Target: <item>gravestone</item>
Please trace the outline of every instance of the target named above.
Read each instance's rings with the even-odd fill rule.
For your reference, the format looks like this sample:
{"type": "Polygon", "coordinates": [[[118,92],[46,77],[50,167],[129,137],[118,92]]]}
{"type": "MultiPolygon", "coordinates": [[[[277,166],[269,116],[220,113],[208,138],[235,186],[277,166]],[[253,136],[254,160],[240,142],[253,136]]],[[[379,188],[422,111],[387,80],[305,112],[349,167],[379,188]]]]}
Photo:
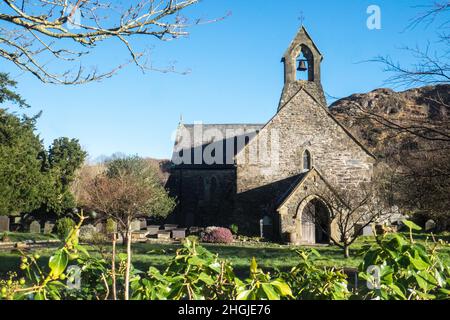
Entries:
{"type": "Polygon", "coordinates": [[[131,230],[132,232],[136,231],[140,231],[141,229],[141,224],[140,220],[133,220],[131,223],[131,230]]]}
{"type": "Polygon", "coordinates": [[[30,233],[41,233],[41,226],[39,222],[38,221],[34,221],[30,224],[29,229],[30,233]]]}
{"type": "Polygon", "coordinates": [[[433,220],[428,220],[425,224],[425,231],[433,231],[436,227],[437,225],[435,221],[433,220]]]}
{"type": "Polygon", "coordinates": [[[186,229],[184,228],[179,228],[172,230],[172,237],[178,240],[187,238],[186,237],[186,229]]]}
{"type": "Polygon", "coordinates": [[[44,234],[51,234],[55,225],[54,223],[47,221],[46,223],[45,221],[44,228],[44,234]]]}
{"type": "Polygon", "coordinates": [[[105,233],[106,231],[106,224],[102,222],[100,222],[95,225],[95,227],[97,232],[100,233],[105,233]]]}
{"type": "Polygon", "coordinates": [[[178,228],[178,225],[172,224],[165,224],[164,226],[164,230],[166,230],[170,231],[178,228]]]}
{"type": "Polygon", "coordinates": [[[171,238],[171,233],[173,232],[165,230],[160,230],[158,233],[157,238],[160,239],[167,240],[171,238]]]}
{"type": "Polygon", "coordinates": [[[5,216],[0,216],[0,232],[6,232],[10,231],[9,228],[9,217],[5,216]]]}
{"type": "Polygon", "coordinates": [[[79,239],[82,241],[91,241],[93,240],[96,233],[97,233],[97,229],[92,224],[88,224],[81,227],[79,231],[79,239]]]}
{"type": "Polygon", "coordinates": [[[146,229],[147,227],[147,220],[145,219],[141,219],[140,222],[140,230],[146,229]]]}
{"type": "Polygon", "coordinates": [[[371,226],[370,225],[365,227],[362,230],[362,235],[365,236],[371,236],[373,235],[373,231],[371,226]]]}
{"type": "Polygon", "coordinates": [[[160,226],[158,225],[151,225],[147,226],[148,235],[153,236],[157,235],[160,228],[160,226]]]}

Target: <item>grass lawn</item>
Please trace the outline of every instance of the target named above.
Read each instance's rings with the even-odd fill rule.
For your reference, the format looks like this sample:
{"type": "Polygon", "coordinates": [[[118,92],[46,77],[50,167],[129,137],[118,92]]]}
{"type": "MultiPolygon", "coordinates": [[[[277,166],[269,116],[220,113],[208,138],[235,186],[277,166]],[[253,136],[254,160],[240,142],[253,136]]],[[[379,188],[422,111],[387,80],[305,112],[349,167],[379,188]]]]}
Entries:
{"type": "MultiPolygon", "coordinates": [[[[297,255],[294,250],[303,247],[288,246],[269,243],[257,243],[245,245],[224,245],[202,244],[209,250],[217,254],[221,257],[231,261],[237,274],[241,276],[247,276],[251,258],[255,257],[262,268],[267,269],[276,269],[287,271],[298,263],[297,255]]],[[[162,271],[180,246],[179,244],[167,244],[145,243],[145,244],[133,244],[133,262],[136,268],[145,272],[150,266],[156,267],[162,271]]],[[[351,258],[347,259],[343,258],[342,250],[335,246],[319,246],[314,248],[321,253],[321,257],[313,259],[321,266],[346,267],[357,267],[361,261],[361,257],[357,256],[357,252],[365,244],[375,243],[373,237],[361,237],[351,248],[351,258]]],[[[20,263],[18,253],[16,252],[0,252],[0,274],[4,275],[8,270],[17,270],[20,263]]],[[[103,246],[89,246],[90,250],[97,252],[108,252],[111,248],[107,245],[103,246]]],[[[46,258],[51,254],[52,249],[43,249],[38,251],[44,264],[47,260],[46,258]]],[[[441,249],[441,254],[447,263],[450,263],[450,248],[441,249]]],[[[416,234],[415,239],[423,244],[426,240],[426,235],[422,234],[416,234]]],[[[446,233],[438,237],[448,242],[450,239],[450,234],[446,233]]],[[[119,246],[119,251],[124,251],[123,247],[119,246]]]]}
{"type": "MultiPolygon", "coordinates": [[[[14,242],[19,242],[29,240],[35,241],[46,240],[51,240],[58,239],[56,235],[52,234],[41,234],[33,233],[13,232],[8,232],[7,234],[11,241],[14,242]]],[[[0,239],[2,239],[5,233],[0,233],[0,239]]]]}

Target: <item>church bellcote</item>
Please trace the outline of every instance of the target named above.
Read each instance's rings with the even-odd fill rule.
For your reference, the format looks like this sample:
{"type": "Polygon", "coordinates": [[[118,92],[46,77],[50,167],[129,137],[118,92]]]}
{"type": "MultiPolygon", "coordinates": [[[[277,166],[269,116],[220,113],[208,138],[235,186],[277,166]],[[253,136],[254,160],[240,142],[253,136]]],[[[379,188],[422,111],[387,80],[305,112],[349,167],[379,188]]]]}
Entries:
{"type": "Polygon", "coordinates": [[[323,57],[305,28],[303,25],[284,55],[282,60],[284,64],[285,74],[285,84],[294,82],[302,78],[302,73],[306,73],[306,78],[305,80],[313,82],[320,83],[320,67],[323,57]]]}
{"type": "Polygon", "coordinates": [[[280,110],[285,102],[287,102],[292,95],[295,87],[302,86],[319,101],[324,106],[326,106],[326,102],[321,83],[321,63],[323,59],[323,56],[307,31],[305,27],[302,26],[286,51],[282,59],[284,66],[284,87],[282,96],[278,110],[280,110]]]}

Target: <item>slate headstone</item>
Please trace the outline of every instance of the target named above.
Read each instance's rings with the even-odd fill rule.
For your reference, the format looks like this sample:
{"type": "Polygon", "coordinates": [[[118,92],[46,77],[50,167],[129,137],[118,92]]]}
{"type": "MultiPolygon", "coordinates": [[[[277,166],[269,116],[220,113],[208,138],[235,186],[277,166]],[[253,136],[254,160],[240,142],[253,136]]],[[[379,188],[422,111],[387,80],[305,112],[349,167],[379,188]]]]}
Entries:
{"type": "Polygon", "coordinates": [[[51,234],[55,225],[55,224],[49,221],[47,221],[46,223],[45,221],[44,228],[44,234],[51,234]]]}
{"type": "Polygon", "coordinates": [[[95,225],[95,227],[97,232],[100,233],[105,233],[106,231],[106,224],[102,222],[100,222],[95,225]]]}
{"type": "Polygon", "coordinates": [[[89,224],[81,227],[79,231],[79,239],[82,241],[91,241],[93,240],[96,233],[97,233],[97,229],[93,225],[89,224]]]}
{"type": "Polygon", "coordinates": [[[140,230],[146,229],[147,227],[147,220],[145,219],[141,219],[140,222],[140,230]]]}
{"type": "Polygon", "coordinates": [[[437,225],[435,221],[433,220],[428,220],[425,224],[425,231],[433,231],[436,227],[437,225]]]}
{"type": "Polygon", "coordinates": [[[141,224],[140,220],[133,220],[131,223],[131,230],[132,232],[136,231],[140,231],[141,229],[141,224]]]}
{"type": "Polygon", "coordinates": [[[185,239],[186,237],[186,229],[184,228],[179,228],[172,230],[172,237],[175,239],[185,239]]]}
{"type": "Polygon", "coordinates": [[[362,235],[365,236],[371,236],[373,235],[373,231],[371,226],[367,226],[363,228],[362,231],[362,235]]]}
{"type": "Polygon", "coordinates": [[[174,224],[165,224],[164,226],[164,230],[166,230],[170,231],[178,228],[178,225],[174,224]]]}
{"type": "Polygon", "coordinates": [[[10,231],[9,226],[9,217],[5,216],[0,216],[0,232],[6,232],[10,231]]]}
{"type": "Polygon", "coordinates": [[[29,229],[30,233],[41,233],[41,226],[39,222],[37,221],[33,221],[30,225],[29,229]]]}
{"type": "Polygon", "coordinates": [[[150,233],[147,233],[151,236],[157,235],[160,228],[160,226],[158,225],[151,225],[147,226],[147,231],[150,233]]]}

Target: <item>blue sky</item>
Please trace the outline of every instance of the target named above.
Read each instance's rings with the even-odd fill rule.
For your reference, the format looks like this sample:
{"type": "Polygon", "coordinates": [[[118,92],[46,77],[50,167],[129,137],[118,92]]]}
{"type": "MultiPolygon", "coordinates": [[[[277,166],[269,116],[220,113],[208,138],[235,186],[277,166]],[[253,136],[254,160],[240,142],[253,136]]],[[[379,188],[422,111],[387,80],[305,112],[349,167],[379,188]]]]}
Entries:
{"type": "MultiPolygon", "coordinates": [[[[344,97],[354,93],[366,92],[382,86],[387,76],[379,65],[361,62],[379,55],[388,55],[406,64],[414,62],[398,48],[405,45],[424,45],[427,39],[432,41],[434,34],[431,29],[420,28],[403,32],[409,20],[423,9],[414,7],[430,3],[430,1],[395,0],[348,0],[344,1],[326,0],[307,1],[299,0],[204,0],[184,13],[192,17],[213,18],[223,16],[229,11],[233,14],[220,22],[195,27],[188,38],[166,43],[144,38],[136,40],[138,46],[153,46],[151,58],[155,65],[163,67],[175,61],[179,71],[192,70],[188,75],[155,73],[143,74],[137,67],[130,66],[111,79],[82,86],[59,86],[44,84],[30,76],[19,72],[6,62],[1,60],[1,71],[7,71],[19,83],[18,90],[33,107],[26,113],[44,112],[36,127],[47,146],[54,138],[65,136],[78,138],[92,159],[117,152],[162,158],[170,157],[173,143],[171,137],[182,113],[185,122],[202,121],[206,123],[264,123],[275,113],[283,84],[283,69],[280,59],[301,25],[299,18],[303,13],[305,26],[324,55],[322,70],[322,80],[325,91],[331,96],[344,97]],[[381,8],[382,30],[370,30],[366,27],[367,7],[374,4],[381,8]]],[[[109,42],[100,46],[93,61],[105,69],[128,58],[123,48],[117,49],[117,42],[109,42]]]]}

